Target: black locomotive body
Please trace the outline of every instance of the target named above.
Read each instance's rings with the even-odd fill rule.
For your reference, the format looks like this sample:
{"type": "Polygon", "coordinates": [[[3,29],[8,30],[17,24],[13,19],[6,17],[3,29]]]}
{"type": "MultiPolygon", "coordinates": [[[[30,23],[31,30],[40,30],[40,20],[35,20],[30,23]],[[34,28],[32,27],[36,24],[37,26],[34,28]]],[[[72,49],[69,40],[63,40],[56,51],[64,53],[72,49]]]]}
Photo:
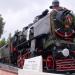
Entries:
{"type": "Polygon", "coordinates": [[[43,64],[42,64],[43,66],[43,71],[48,72],[66,72],[70,71],[71,72],[75,71],[75,31],[74,20],[74,16],[71,12],[67,10],[68,11],[61,11],[59,14],[58,12],[54,20],[54,21],[57,27],[54,32],[56,36],[52,35],[50,21],[50,15],[47,10],[43,13],[43,14],[36,17],[34,21],[34,23],[29,24],[27,27],[23,28],[23,31],[17,31],[11,39],[10,44],[11,44],[10,47],[10,53],[11,63],[19,67],[19,68],[23,68],[24,60],[30,58],[41,55],[43,58],[43,62],[42,60],[43,64]],[[69,24],[69,21],[72,21],[70,25],[69,26],[65,25],[64,26],[65,22],[68,22],[69,24]]]}

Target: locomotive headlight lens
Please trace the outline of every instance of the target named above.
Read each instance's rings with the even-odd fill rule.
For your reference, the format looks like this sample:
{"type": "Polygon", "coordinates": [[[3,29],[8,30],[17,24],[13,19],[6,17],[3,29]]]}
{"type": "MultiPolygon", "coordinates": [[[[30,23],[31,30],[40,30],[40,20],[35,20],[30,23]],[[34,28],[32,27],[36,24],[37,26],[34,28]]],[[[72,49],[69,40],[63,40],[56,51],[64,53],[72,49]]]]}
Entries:
{"type": "Polygon", "coordinates": [[[62,50],[62,52],[63,56],[68,57],[69,55],[69,49],[66,48],[62,50]]]}

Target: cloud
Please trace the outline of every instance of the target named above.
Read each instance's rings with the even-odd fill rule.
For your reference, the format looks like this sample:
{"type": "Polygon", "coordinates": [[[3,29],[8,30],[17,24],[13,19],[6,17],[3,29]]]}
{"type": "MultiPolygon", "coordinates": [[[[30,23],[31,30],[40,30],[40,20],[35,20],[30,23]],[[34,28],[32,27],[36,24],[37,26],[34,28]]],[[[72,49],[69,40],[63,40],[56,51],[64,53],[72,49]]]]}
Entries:
{"type": "Polygon", "coordinates": [[[25,26],[24,22],[27,21],[23,18],[26,18],[28,16],[28,12],[27,9],[23,9],[20,11],[15,12],[11,10],[8,10],[6,13],[6,14],[3,15],[4,19],[6,23],[4,29],[4,31],[7,31],[9,33],[15,33],[13,32],[17,30],[17,29],[21,30],[22,27],[23,29],[23,23],[25,26]]]}
{"type": "Polygon", "coordinates": [[[11,0],[3,1],[5,0],[1,1],[2,3],[0,6],[1,7],[6,8],[3,10],[4,9],[1,10],[2,16],[3,16],[6,23],[4,28],[4,32],[6,31],[6,33],[5,32],[3,36],[2,36],[3,38],[5,34],[9,35],[8,34],[11,32],[13,35],[14,33],[17,29],[19,30],[23,30],[21,29],[30,23],[32,23],[35,16],[39,15],[39,13],[40,15],[42,11],[46,8],[47,8],[48,5],[45,3],[48,2],[44,0],[43,3],[41,2],[43,1],[37,0],[39,1],[33,0],[30,2],[30,0],[12,0],[14,1],[11,0]],[[40,4],[42,3],[42,5],[40,4]],[[4,5],[3,3],[4,2],[4,5]]]}

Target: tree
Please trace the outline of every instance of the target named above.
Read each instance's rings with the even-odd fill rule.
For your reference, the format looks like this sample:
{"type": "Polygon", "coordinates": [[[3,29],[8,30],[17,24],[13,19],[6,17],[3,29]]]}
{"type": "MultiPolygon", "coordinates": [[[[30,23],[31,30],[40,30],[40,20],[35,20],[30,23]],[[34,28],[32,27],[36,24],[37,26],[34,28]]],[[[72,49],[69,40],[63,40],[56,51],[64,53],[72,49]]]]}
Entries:
{"type": "Polygon", "coordinates": [[[74,25],[75,23],[75,13],[74,15],[74,25]]]}
{"type": "Polygon", "coordinates": [[[0,17],[0,38],[3,32],[3,30],[5,23],[3,20],[4,20],[2,16],[1,14],[0,17]]]}
{"type": "Polygon", "coordinates": [[[0,39],[0,47],[4,46],[7,42],[6,42],[4,37],[1,41],[0,39]]]}

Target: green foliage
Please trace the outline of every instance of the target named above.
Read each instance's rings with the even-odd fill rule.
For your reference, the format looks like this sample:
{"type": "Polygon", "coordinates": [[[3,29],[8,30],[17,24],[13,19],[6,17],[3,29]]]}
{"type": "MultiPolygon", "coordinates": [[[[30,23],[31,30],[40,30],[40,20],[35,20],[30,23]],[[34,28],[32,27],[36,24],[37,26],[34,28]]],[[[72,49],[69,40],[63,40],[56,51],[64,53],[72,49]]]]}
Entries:
{"type": "Polygon", "coordinates": [[[0,39],[0,47],[4,46],[7,42],[6,42],[4,37],[1,41],[0,39]]]}
{"type": "Polygon", "coordinates": [[[4,21],[3,23],[3,18],[0,14],[0,38],[3,32],[3,30],[5,23],[4,21]]]}
{"type": "Polygon", "coordinates": [[[74,25],[75,23],[75,14],[74,16],[74,25]]]}

